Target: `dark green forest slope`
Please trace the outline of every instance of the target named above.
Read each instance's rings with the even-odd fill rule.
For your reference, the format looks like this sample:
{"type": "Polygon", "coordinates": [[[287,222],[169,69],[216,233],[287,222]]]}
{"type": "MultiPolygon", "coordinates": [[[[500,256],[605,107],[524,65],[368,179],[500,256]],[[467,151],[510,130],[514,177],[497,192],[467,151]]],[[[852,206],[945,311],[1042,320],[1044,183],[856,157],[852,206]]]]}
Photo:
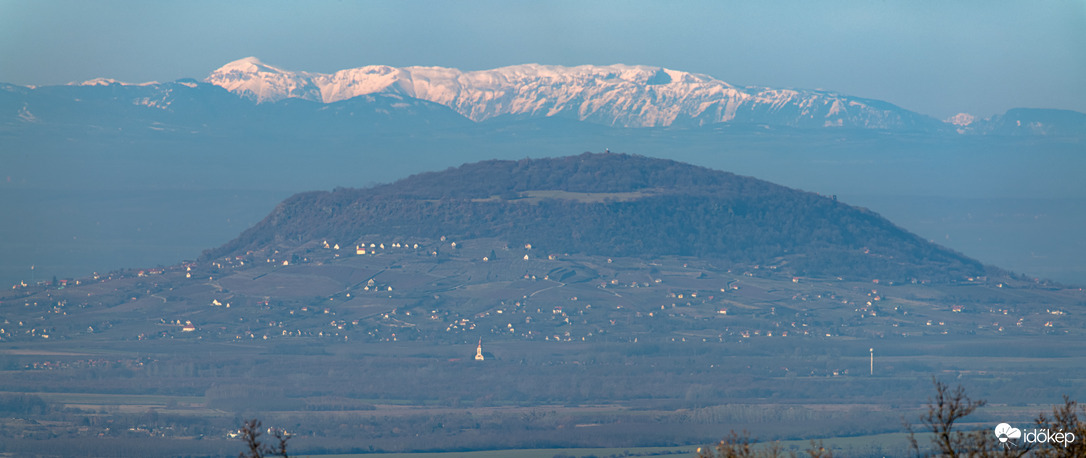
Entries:
{"type": "Polygon", "coordinates": [[[363,235],[464,239],[494,237],[515,244],[529,243],[546,253],[573,253],[610,256],[694,256],[737,265],[761,265],[794,275],[928,281],[955,281],[986,274],[981,263],[919,238],[866,209],[849,206],[833,198],[787,188],[764,181],[672,161],[630,155],[586,153],[580,156],[512,161],[485,161],[437,172],[419,174],[393,183],[365,189],[344,189],[296,194],[280,204],[268,217],[226,245],[203,253],[205,258],[292,247],[314,240],[360,240],[363,235]]]}

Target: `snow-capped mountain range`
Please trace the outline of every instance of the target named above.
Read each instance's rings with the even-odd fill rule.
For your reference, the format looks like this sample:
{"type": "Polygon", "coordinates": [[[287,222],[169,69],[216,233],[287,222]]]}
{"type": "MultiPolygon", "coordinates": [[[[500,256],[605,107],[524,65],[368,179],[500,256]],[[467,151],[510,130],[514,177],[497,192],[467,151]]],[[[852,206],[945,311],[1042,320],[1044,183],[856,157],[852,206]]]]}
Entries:
{"type": "Polygon", "coordinates": [[[250,57],[232,62],[212,72],[205,81],[260,103],[274,102],[291,98],[330,103],[370,94],[393,94],[434,102],[451,108],[465,117],[478,121],[506,116],[521,117],[561,117],[620,127],[656,127],[739,123],[777,125],[808,128],[829,127],[854,127],[879,129],[927,130],[944,128],[945,124],[935,119],[880,101],[847,96],[828,91],[737,87],[709,76],[656,67],[623,65],[565,67],[531,64],[468,72],[450,68],[370,66],[343,70],[330,74],[282,70],[250,57]]]}
{"type": "Polygon", "coordinates": [[[850,96],[827,91],[735,86],[709,76],[656,67],[623,65],[565,67],[531,64],[476,71],[461,71],[453,68],[368,66],[328,74],[282,70],[251,57],[229,63],[211,73],[203,82],[192,79],[131,84],[103,77],[62,86],[19,86],[0,83],[0,125],[20,129],[54,126],[108,128],[152,125],[154,130],[202,131],[215,129],[269,131],[308,129],[333,134],[343,127],[348,133],[362,130],[410,132],[421,127],[457,129],[490,120],[527,120],[556,119],[568,128],[571,122],[599,127],[707,127],[731,125],[744,130],[780,127],[814,130],[853,129],[942,134],[1057,136],[1086,137],[1086,113],[1064,110],[1015,108],[1004,114],[981,119],[962,113],[942,121],[881,101],[850,96]]]}

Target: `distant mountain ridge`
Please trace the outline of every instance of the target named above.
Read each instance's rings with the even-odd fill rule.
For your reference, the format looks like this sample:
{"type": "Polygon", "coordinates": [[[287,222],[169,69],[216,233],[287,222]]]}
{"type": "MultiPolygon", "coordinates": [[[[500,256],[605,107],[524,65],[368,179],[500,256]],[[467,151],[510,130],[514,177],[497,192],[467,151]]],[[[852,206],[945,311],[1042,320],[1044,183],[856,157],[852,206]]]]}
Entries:
{"type": "Polygon", "coordinates": [[[98,79],[78,84],[32,88],[0,84],[0,128],[21,129],[36,128],[65,135],[76,132],[125,132],[129,135],[156,132],[201,133],[246,133],[253,135],[296,133],[319,136],[332,136],[411,131],[424,127],[461,127],[472,123],[446,107],[435,103],[394,94],[373,94],[327,104],[294,98],[271,104],[256,105],[220,87],[190,79],[161,83],[128,84],[106,79],[98,79]]]}
{"type": "Polygon", "coordinates": [[[338,71],[332,74],[287,71],[248,57],[228,64],[212,72],[206,81],[261,103],[297,98],[328,103],[368,94],[389,93],[426,100],[448,106],[468,118],[479,121],[505,116],[524,117],[558,116],[612,126],[635,127],[694,126],[724,123],[764,124],[806,128],[839,127],[904,130],[941,130],[946,125],[935,119],[880,101],[847,96],[827,91],[737,87],[708,76],[658,67],[622,65],[568,67],[531,64],[468,72],[450,68],[369,66],[338,71]]]}
{"type": "Polygon", "coordinates": [[[425,173],[373,188],[300,193],[287,199],[262,221],[222,247],[205,252],[204,259],[258,252],[288,252],[305,244],[331,240],[354,245],[375,234],[402,240],[414,237],[433,239],[448,235],[453,240],[496,238],[516,245],[531,244],[542,253],[569,253],[649,259],[661,256],[691,256],[748,266],[758,266],[801,275],[910,281],[959,281],[984,274],[986,268],[976,261],[911,234],[874,213],[821,196],[746,177],[667,160],[627,155],[586,153],[580,156],[512,161],[483,161],[440,172],[425,173]]]}
{"type": "Polygon", "coordinates": [[[232,62],[212,72],[203,82],[192,79],[131,84],[104,77],[62,86],[26,87],[0,83],[0,124],[12,128],[71,127],[117,131],[134,127],[194,132],[217,128],[219,120],[235,130],[280,132],[305,126],[320,135],[360,129],[382,131],[392,124],[396,132],[418,127],[458,127],[457,117],[474,124],[492,120],[535,121],[550,119],[602,127],[642,128],[649,127],[701,128],[731,126],[741,129],[785,128],[809,130],[855,130],[933,134],[1004,135],[1046,137],[1086,137],[1086,114],[1068,110],[1015,108],[1002,115],[982,119],[963,113],[942,121],[882,101],[844,95],[829,91],[735,86],[706,75],[649,66],[616,65],[567,67],[531,64],[468,72],[451,68],[368,66],[340,71],[330,74],[288,71],[264,63],[253,57],[232,62]]]}
{"type": "Polygon", "coordinates": [[[956,116],[947,121],[958,125],[957,132],[962,133],[1014,135],[1019,136],[1067,136],[1080,135],[1086,131],[1086,114],[1070,110],[1023,108],[1014,108],[1003,114],[981,119],[960,115],[956,116]]]}

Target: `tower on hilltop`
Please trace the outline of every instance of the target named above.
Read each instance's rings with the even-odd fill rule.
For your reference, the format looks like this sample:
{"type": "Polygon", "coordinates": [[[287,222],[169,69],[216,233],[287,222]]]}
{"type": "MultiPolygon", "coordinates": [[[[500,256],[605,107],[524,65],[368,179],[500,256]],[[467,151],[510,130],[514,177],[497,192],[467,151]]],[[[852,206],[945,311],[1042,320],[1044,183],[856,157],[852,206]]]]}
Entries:
{"type": "Polygon", "coordinates": [[[484,357],[482,352],[481,341],[481,337],[478,344],[476,353],[475,358],[476,361],[483,361],[484,357]]]}

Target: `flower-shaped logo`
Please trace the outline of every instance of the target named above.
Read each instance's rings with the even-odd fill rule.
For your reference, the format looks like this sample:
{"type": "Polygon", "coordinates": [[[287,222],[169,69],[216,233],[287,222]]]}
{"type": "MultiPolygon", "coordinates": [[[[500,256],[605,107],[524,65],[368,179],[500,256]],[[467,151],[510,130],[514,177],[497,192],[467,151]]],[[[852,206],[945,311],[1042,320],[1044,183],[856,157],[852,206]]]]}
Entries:
{"type": "Polygon", "coordinates": [[[1000,423],[995,428],[994,432],[1000,443],[1006,444],[1009,440],[1013,439],[1016,440],[1021,438],[1022,434],[1021,430],[1013,427],[1006,423],[1000,423]]]}

